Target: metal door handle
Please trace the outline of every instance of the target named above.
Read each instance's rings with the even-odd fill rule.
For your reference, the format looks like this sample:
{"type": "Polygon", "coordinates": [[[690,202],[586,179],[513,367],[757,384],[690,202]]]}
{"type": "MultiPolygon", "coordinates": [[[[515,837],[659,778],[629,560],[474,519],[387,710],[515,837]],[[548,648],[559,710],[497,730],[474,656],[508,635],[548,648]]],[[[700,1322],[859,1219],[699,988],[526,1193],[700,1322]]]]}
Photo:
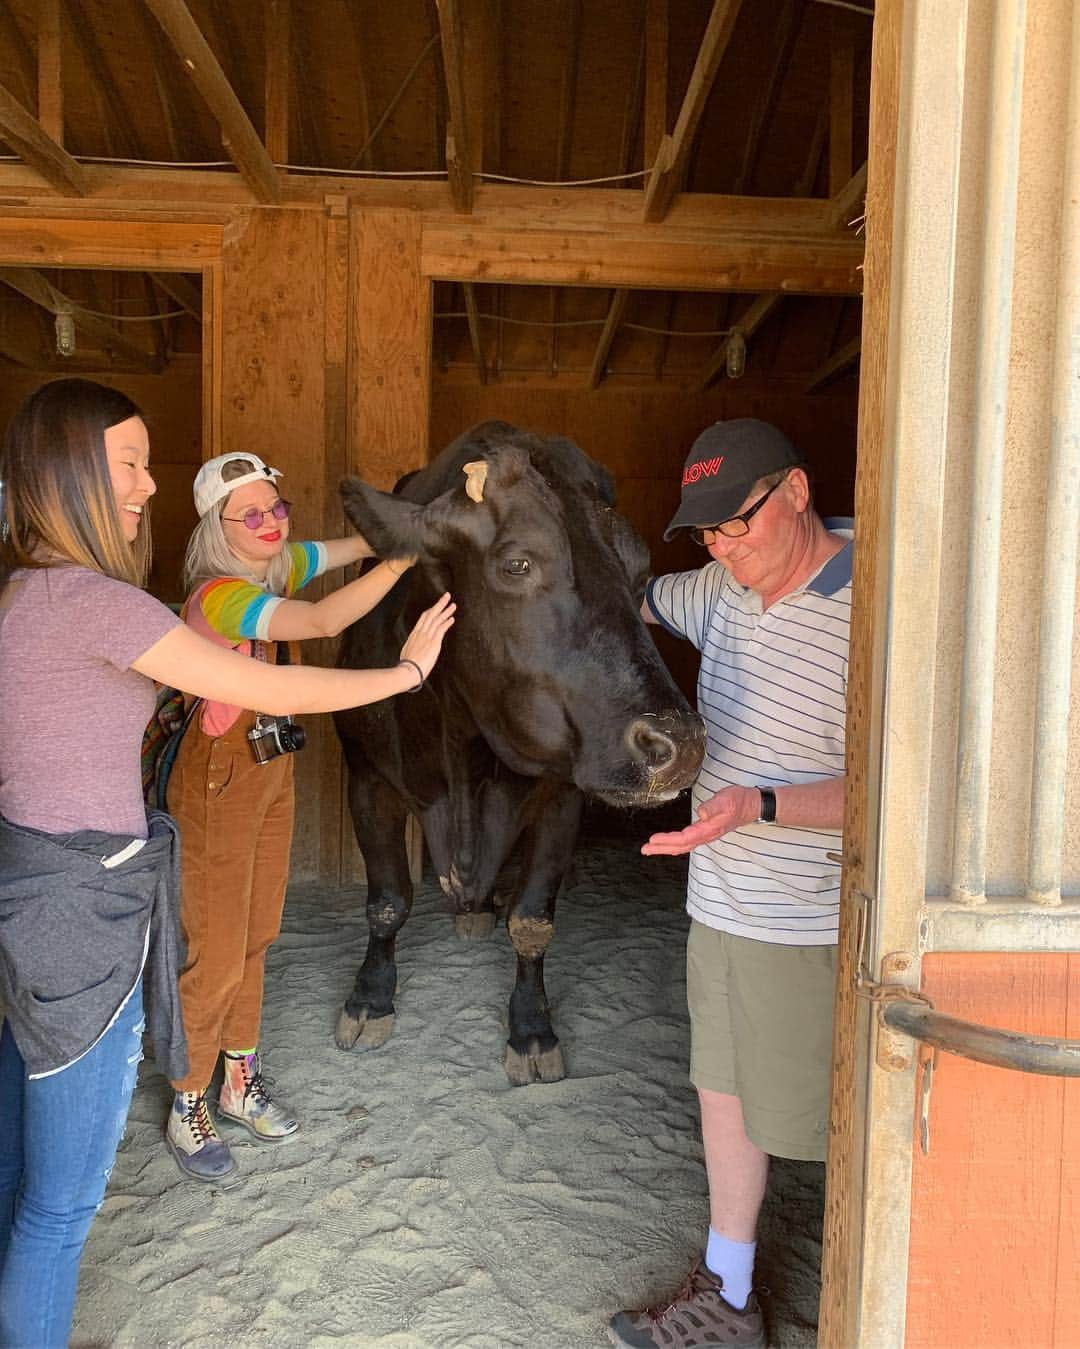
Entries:
{"type": "Polygon", "coordinates": [[[1036,1037],[986,1026],[952,1017],[916,1002],[897,1000],[883,1005],[881,1015],[886,1025],[934,1048],[993,1066],[1037,1074],[1080,1078],[1080,1041],[1055,1037],[1036,1037]]]}

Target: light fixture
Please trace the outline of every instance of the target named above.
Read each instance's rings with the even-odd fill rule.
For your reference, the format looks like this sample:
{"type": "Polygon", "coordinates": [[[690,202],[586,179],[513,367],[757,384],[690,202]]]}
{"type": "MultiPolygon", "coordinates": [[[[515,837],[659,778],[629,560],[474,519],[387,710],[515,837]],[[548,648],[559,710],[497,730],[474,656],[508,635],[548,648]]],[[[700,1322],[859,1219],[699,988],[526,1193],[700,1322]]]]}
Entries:
{"type": "Polygon", "coordinates": [[[725,347],[725,365],[726,375],[732,379],[737,379],[742,377],[745,371],[746,356],[747,352],[745,339],[741,331],[737,328],[731,332],[725,347]]]}
{"type": "Polygon", "coordinates": [[[55,319],[56,347],[58,354],[68,358],[76,353],[76,340],[74,318],[69,308],[63,307],[56,312],[55,319]]]}

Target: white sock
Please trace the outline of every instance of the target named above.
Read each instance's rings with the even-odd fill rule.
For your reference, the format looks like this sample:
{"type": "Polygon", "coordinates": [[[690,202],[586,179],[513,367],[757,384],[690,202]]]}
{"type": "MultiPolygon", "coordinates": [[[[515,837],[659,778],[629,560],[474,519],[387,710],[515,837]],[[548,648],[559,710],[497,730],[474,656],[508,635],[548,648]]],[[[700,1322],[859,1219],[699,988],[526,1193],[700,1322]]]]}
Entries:
{"type": "Polygon", "coordinates": [[[706,1267],[723,1281],[723,1297],[735,1310],[742,1310],[745,1306],[751,1290],[756,1247],[756,1241],[747,1243],[733,1241],[719,1234],[710,1227],[705,1258],[706,1267]]]}

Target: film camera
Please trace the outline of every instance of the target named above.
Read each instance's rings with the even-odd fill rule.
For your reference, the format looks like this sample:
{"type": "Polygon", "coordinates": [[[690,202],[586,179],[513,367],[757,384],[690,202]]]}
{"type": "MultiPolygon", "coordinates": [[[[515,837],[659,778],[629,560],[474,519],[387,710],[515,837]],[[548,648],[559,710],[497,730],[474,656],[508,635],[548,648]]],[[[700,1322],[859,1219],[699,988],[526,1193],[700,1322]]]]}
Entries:
{"type": "Polygon", "coordinates": [[[274,717],[259,713],[254,727],[247,734],[256,762],[265,763],[280,755],[301,750],[306,742],[306,731],[290,717],[274,717]]]}

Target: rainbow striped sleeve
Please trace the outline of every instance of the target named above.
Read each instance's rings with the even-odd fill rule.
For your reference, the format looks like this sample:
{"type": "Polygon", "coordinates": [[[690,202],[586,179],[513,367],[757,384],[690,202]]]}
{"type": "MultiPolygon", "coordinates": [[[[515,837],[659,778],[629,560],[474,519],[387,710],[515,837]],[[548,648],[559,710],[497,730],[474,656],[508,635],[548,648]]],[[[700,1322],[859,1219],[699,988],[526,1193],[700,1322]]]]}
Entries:
{"type": "MultiPolygon", "coordinates": [[[[208,583],[203,590],[200,607],[206,623],[217,633],[232,642],[257,639],[268,641],[270,618],[283,598],[268,593],[252,582],[233,578],[221,578],[208,583]]],[[[326,570],[326,549],[321,543],[303,542],[287,544],[290,560],[290,569],[286,592],[289,597],[326,570]]]]}

